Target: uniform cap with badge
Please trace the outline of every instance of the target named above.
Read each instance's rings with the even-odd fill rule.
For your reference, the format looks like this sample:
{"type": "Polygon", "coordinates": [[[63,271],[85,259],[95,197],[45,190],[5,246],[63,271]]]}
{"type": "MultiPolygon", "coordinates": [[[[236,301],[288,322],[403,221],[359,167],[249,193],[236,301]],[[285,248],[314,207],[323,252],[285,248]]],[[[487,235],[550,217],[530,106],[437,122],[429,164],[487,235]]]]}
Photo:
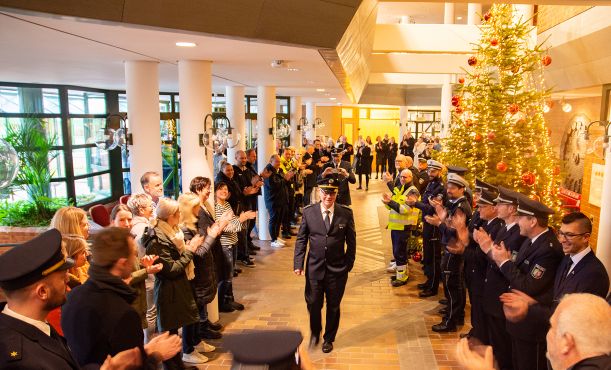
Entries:
{"type": "Polygon", "coordinates": [[[476,177],[475,182],[475,191],[487,190],[493,192],[498,192],[498,188],[497,187],[482,180],[476,177]]]}
{"type": "Polygon", "coordinates": [[[476,203],[476,204],[481,205],[495,205],[496,201],[497,195],[491,191],[486,190],[482,190],[480,195],[476,203]]]}
{"type": "Polygon", "coordinates": [[[460,176],[455,173],[449,173],[447,177],[447,183],[455,185],[459,187],[465,188],[468,186],[468,182],[462,177],[460,176]]]}
{"type": "Polygon", "coordinates": [[[296,353],[303,339],[303,337],[299,331],[291,330],[285,330],[281,331],[275,330],[265,331],[251,330],[238,334],[230,334],[226,335],[223,341],[223,346],[229,350],[233,356],[232,369],[242,369],[246,370],[265,369],[294,369],[298,363],[296,353]]]}
{"type": "Polygon", "coordinates": [[[541,203],[526,196],[522,194],[519,194],[517,212],[518,215],[527,216],[532,216],[538,218],[546,218],[550,215],[554,214],[556,212],[554,210],[541,203]]]}
{"type": "Polygon", "coordinates": [[[319,180],[318,179],[317,186],[326,193],[333,193],[337,192],[339,185],[340,181],[339,176],[337,173],[333,173],[323,178],[319,180]]]}
{"type": "Polygon", "coordinates": [[[443,166],[440,162],[430,159],[432,160],[428,160],[427,163],[429,169],[438,170],[442,170],[443,166]]]}
{"type": "Polygon", "coordinates": [[[502,186],[498,186],[498,189],[499,193],[495,201],[498,204],[518,205],[518,199],[520,198],[521,194],[517,192],[502,186]]]}
{"type": "Polygon", "coordinates": [[[17,245],[0,256],[0,288],[7,290],[17,290],[28,286],[44,278],[54,272],[66,270],[74,265],[74,261],[64,255],[61,244],[62,240],[61,233],[56,229],[51,229],[22,244],[17,245]]]}
{"type": "Polygon", "coordinates": [[[467,168],[459,166],[451,165],[450,164],[447,168],[449,174],[451,173],[459,175],[460,177],[464,177],[467,172],[469,171],[467,168]]]}

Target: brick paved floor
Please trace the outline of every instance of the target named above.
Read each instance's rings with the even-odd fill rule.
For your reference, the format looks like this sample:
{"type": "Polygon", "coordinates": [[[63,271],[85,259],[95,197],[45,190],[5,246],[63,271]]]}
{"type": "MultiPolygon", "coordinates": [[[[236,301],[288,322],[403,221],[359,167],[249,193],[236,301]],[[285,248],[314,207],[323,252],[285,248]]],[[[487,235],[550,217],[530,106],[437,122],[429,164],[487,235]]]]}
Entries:
{"type": "MultiPolygon", "coordinates": [[[[398,288],[391,288],[385,268],[392,255],[389,235],[379,227],[378,208],[381,204],[380,197],[386,186],[380,181],[372,180],[369,191],[351,189],[357,234],[357,255],[354,269],[350,274],[342,305],[342,317],[333,352],[324,355],[319,347],[309,352],[316,369],[394,369],[440,370],[461,369],[454,357],[455,346],[460,332],[440,335],[431,331],[430,327],[440,321],[438,300],[441,296],[424,299],[418,298],[416,284],[424,281],[420,264],[410,260],[410,279],[408,285],[398,288]]],[[[224,333],[233,333],[248,329],[271,329],[294,328],[302,331],[306,344],[309,339],[308,317],[303,294],[305,280],[292,274],[293,247],[294,237],[283,249],[272,250],[268,242],[258,242],[262,249],[256,257],[256,268],[246,270],[234,282],[235,298],[247,307],[244,311],[221,315],[221,321],[225,326],[224,333]]],[[[200,369],[229,369],[232,357],[223,350],[221,341],[209,341],[220,348],[208,356],[212,359],[200,369]]],[[[463,331],[470,329],[468,321],[463,331]]]]}

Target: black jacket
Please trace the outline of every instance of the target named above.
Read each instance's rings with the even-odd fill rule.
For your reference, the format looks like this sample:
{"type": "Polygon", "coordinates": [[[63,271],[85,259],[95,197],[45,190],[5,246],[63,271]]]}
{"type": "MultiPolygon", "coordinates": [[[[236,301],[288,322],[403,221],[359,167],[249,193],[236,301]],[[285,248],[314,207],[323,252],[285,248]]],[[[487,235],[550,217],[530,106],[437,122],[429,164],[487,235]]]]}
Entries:
{"type": "Polygon", "coordinates": [[[30,324],[1,313],[7,303],[0,303],[0,369],[78,369],[80,368],[67,346],[65,339],[60,336],[51,325],[51,336],[48,336],[39,329],[30,324]]]}
{"type": "Polygon", "coordinates": [[[355,166],[357,174],[371,174],[371,148],[367,145],[363,146],[358,148],[355,155],[356,161],[356,166],[355,166]]]}
{"type": "MultiPolygon", "coordinates": [[[[484,283],[483,302],[484,312],[489,315],[500,318],[504,318],[502,303],[499,299],[500,295],[509,291],[509,281],[502,273],[492,258],[491,252],[486,256],[488,261],[484,283]]],[[[526,237],[520,235],[520,229],[516,222],[508,231],[506,226],[502,227],[494,240],[497,245],[503,242],[506,248],[511,252],[515,258],[526,237]]]]}
{"type": "Polygon", "coordinates": [[[611,369],[611,355],[606,354],[608,355],[604,355],[588,358],[581,361],[571,367],[571,370],[606,370],[611,369]]]}
{"type": "Polygon", "coordinates": [[[349,207],[336,203],[330,229],[327,234],[322,214],[320,202],[304,207],[301,226],[296,239],[294,258],[294,269],[304,269],[304,261],[306,266],[306,277],[315,280],[322,280],[326,273],[341,275],[346,274],[353,269],[356,252],[356,237],[353,213],[349,207]],[[306,261],[306,250],[309,244],[309,250],[306,261]]]}
{"type": "Polygon", "coordinates": [[[234,213],[238,215],[245,210],[246,204],[242,190],[237,180],[236,179],[237,173],[234,172],[234,177],[231,179],[226,176],[223,172],[219,172],[214,180],[216,184],[223,182],[227,184],[230,195],[228,201],[230,204],[234,213]]]}
{"type": "MultiPolygon", "coordinates": [[[[499,268],[510,284],[509,288],[520,290],[532,297],[540,303],[549,307],[553,298],[553,286],[557,269],[562,257],[562,247],[551,229],[549,229],[537,238],[533,244],[528,238],[521,247],[515,261],[507,261],[499,268]]],[[[524,340],[533,342],[544,341],[548,323],[537,320],[530,320],[528,316],[526,319],[517,323],[507,322],[507,329],[510,334],[524,340]]]]}
{"type": "MultiPolygon", "coordinates": [[[[465,197],[462,197],[454,201],[447,200],[446,205],[447,212],[449,217],[453,216],[459,209],[465,214],[466,218],[467,225],[469,224],[472,214],[472,210],[470,205],[467,201],[465,197]]],[[[457,237],[457,233],[455,229],[451,227],[444,223],[439,225],[439,229],[441,241],[442,245],[448,245],[451,241],[457,237]]]]}
{"type": "Polygon", "coordinates": [[[112,275],[103,268],[91,264],[89,278],[84,284],[73,289],[68,295],[67,300],[62,308],[61,319],[62,330],[75,357],[80,365],[95,363],[102,364],[108,355],[113,356],[122,351],[139,347],[144,354],[143,346],[144,340],[140,317],[136,311],[131,305],[136,296],[136,292],[128,286],[118,277],[112,275]]]}
{"type": "MultiPolygon", "coordinates": [[[[338,193],[336,201],[337,203],[349,206],[351,203],[350,191],[348,183],[356,184],[356,178],[352,170],[352,167],[350,163],[342,160],[339,164],[339,168],[345,169],[349,174],[347,178],[340,178],[338,193]]],[[[323,166],[320,174],[318,179],[322,179],[322,174],[326,168],[336,168],[335,162],[331,161],[323,166]]]]}
{"type": "MultiPolygon", "coordinates": [[[[485,283],[485,279],[488,263],[488,258],[471,236],[469,245],[466,247],[464,255],[464,267],[465,279],[467,286],[471,293],[479,296],[483,295],[485,283]]],[[[496,218],[489,222],[479,218],[479,211],[476,210],[469,228],[470,233],[480,227],[490,235],[493,240],[504,225],[502,219],[496,218]]]]}
{"type": "Polygon", "coordinates": [[[345,151],[345,152],[342,156],[342,161],[346,161],[350,163],[351,161],[351,157],[354,153],[354,149],[352,145],[348,143],[344,144],[342,143],[337,146],[337,148],[341,151],[345,151]]]}
{"type": "MultiPolygon", "coordinates": [[[[206,236],[203,244],[194,252],[193,259],[195,274],[194,278],[190,282],[193,289],[194,298],[199,307],[203,306],[209,303],[214,299],[217,289],[217,277],[212,248],[213,249],[216,243],[220,243],[218,239],[210,236],[206,236]]],[[[206,235],[207,229],[209,225],[205,227],[199,227],[199,219],[198,222],[198,232],[187,228],[182,228],[185,237],[185,241],[191,240],[197,234],[206,235]]],[[[206,218],[207,212],[200,208],[199,218],[206,218]]]]}
{"type": "Polygon", "coordinates": [[[266,168],[273,172],[269,177],[264,180],[264,196],[265,202],[268,207],[280,207],[288,205],[288,196],[286,188],[286,182],[283,176],[284,174],[281,168],[276,170],[270,164],[266,168]]]}
{"type": "Polygon", "coordinates": [[[242,203],[241,211],[256,210],[256,206],[254,209],[252,204],[256,204],[257,200],[258,194],[246,195],[245,196],[243,192],[245,188],[252,186],[252,180],[255,173],[249,168],[247,162],[246,168],[243,170],[237,166],[233,164],[234,171],[234,175],[233,179],[239,188],[242,192],[240,196],[242,203]]]}

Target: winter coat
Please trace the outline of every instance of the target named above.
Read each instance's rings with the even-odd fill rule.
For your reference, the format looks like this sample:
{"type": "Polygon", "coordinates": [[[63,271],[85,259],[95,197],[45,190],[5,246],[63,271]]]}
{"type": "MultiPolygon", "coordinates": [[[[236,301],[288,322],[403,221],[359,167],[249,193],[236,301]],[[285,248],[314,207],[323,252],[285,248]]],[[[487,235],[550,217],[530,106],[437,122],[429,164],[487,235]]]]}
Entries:
{"type": "Polygon", "coordinates": [[[355,155],[356,159],[356,174],[371,174],[371,167],[372,159],[371,150],[369,146],[366,145],[362,147],[362,150],[360,146],[355,155]]]}
{"type": "MultiPolygon", "coordinates": [[[[210,236],[207,236],[202,245],[195,252],[193,260],[195,268],[195,275],[194,279],[190,281],[194,293],[194,297],[198,306],[202,307],[213,301],[217,290],[217,281],[216,268],[212,248],[218,243],[217,239],[210,236]]],[[[183,227],[182,230],[185,236],[185,240],[190,240],[198,233],[202,235],[206,234],[207,227],[211,225],[214,221],[213,219],[211,224],[202,227],[197,231],[183,227]]],[[[199,214],[199,218],[207,217],[201,213],[207,213],[202,208],[199,214]]]]}
{"type": "Polygon", "coordinates": [[[185,268],[193,258],[193,253],[185,249],[182,254],[168,237],[155,227],[147,229],[142,238],[142,243],[145,247],[147,254],[160,256],[157,261],[163,265],[162,270],[156,274],[154,289],[154,298],[157,311],[157,325],[160,331],[166,331],[176,329],[186,325],[199,322],[199,315],[196,303],[194,299],[190,283],[186,275],[185,268]]]}

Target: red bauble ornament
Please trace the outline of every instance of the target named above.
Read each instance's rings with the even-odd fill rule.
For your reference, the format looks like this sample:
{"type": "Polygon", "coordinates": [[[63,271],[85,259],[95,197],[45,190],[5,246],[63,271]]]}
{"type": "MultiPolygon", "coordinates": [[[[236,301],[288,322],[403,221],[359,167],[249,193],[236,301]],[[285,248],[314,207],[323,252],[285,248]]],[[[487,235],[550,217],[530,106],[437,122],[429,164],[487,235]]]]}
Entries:
{"type": "Polygon", "coordinates": [[[456,106],[455,112],[456,114],[460,114],[464,112],[464,109],[462,107],[458,106],[457,108],[456,106]]]}
{"type": "Polygon", "coordinates": [[[488,139],[492,141],[495,140],[496,136],[494,132],[492,131],[488,133],[488,139]]]}
{"type": "Polygon", "coordinates": [[[511,104],[508,108],[509,113],[514,114],[515,114],[519,111],[519,107],[518,105],[514,103],[515,104],[511,104]]]}
{"type": "Polygon", "coordinates": [[[479,133],[475,135],[474,139],[476,142],[480,142],[482,139],[482,135],[480,135],[479,133]]]}
{"type": "Polygon", "coordinates": [[[547,130],[548,136],[552,137],[551,136],[552,132],[551,128],[548,127],[547,130]]]}
{"type": "Polygon", "coordinates": [[[536,179],[534,174],[532,172],[528,171],[523,173],[521,178],[525,185],[530,186],[534,185],[536,179]]]}
{"type": "Polygon", "coordinates": [[[548,55],[547,55],[542,58],[542,62],[544,66],[549,66],[552,62],[552,58],[548,55]]]}
{"type": "Polygon", "coordinates": [[[492,16],[490,12],[487,12],[483,17],[484,21],[488,22],[491,18],[492,16]]]}
{"type": "Polygon", "coordinates": [[[490,40],[490,45],[494,47],[498,46],[498,39],[494,38],[490,40]]]}
{"type": "Polygon", "coordinates": [[[464,84],[465,80],[463,77],[460,77],[458,80],[458,81],[460,84],[464,84]]]}
{"type": "Polygon", "coordinates": [[[496,168],[499,172],[506,172],[508,168],[508,164],[502,161],[497,163],[496,168]]]}
{"type": "Polygon", "coordinates": [[[521,68],[517,65],[512,68],[512,73],[515,74],[519,73],[520,69],[521,68]]]}
{"type": "Polygon", "coordinates": [[[471,56],[468,60],[468,62],[469,66],[473,66],[477,65],[478,61],[476,57],[475,56],[471,56]]]}
{"type": "Polygon", "coordinates": [[[561,170],[559,166],[555,166],[553,170],[553,174],[554,176],[558,176],[560,174],[561,170]]]}
{"type": "Polygon", "coordinates": [[[451,104],[456,107],[460,106],[461,100],[460,96],[456,95],[454,95],[451,100],[451,104]]]}
{"type": "Polygon", "coordinates": [[[472,126],[473,122],[471,119],[467,119],[465,122],[465,126],[468,127],[472,126]]]}
{"type": "Polygon", "coordinates": [[[422,255],[421,253],[417,251],[412,254],[412,260],[415,262],[420,262],[422,259],[422,255]]]}

